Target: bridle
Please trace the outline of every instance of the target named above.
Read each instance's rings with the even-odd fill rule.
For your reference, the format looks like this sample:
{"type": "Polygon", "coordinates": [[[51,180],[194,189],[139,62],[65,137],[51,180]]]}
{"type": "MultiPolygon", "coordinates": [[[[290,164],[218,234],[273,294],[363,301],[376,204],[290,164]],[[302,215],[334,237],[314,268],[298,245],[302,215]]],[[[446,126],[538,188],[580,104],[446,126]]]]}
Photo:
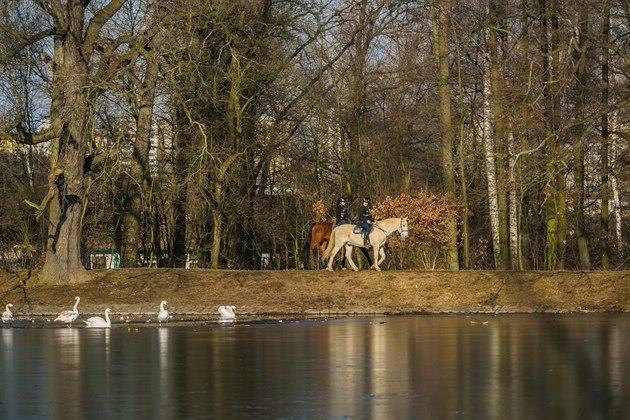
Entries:
{"type": "MultiPolygon", "coordinates": [[[[407,226],[403,226],[403,219],[405,218],[400,218],[400,225],[398,229],[397,229],[400,233],[402,237],[404,237],[408,236],[408,228],[407,226]]],[[[382,231],[385,235],[387,237],[392,234],[395,230],[393,230],[389,232],[380,227],[378,223],[378,222],[374,224],[374,228],[375,227],[382,231]]]]}
{"type": "Polygon", "coordinates": [[[400,227],[399,231],[402,237],[404,238],[408,236],[408,226],[405,224],[403,227],[403,222],[404,218],[400,218],[400,227]]]}

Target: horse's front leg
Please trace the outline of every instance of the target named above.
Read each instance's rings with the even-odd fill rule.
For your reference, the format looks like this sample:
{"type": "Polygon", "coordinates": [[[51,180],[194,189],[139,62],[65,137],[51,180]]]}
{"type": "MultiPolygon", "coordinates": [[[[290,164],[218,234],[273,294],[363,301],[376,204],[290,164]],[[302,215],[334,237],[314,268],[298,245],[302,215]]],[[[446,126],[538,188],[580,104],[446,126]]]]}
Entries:
{"type": "Polygon", "coordinates": [[[373,244],[374,259],[374,263],[371,267],[377,271],[381,271],[380,267],[379,266],[380,263],[379,258],[379,254],[382,248],[381,246],[374,246],[373,244]]]}
{"type": "Polygon", "coordinates": [[[349,244],[345,246],[345,254],[346,258],[350,265],[353,271],[358,271],[358,267],[355,264],[352,258],[352,256],[353,246],[349,244]]]}
{"type": "Polygon", "coordinates": [[[384,247],[380,247],[379,253],[380,257],[378,262],[379,266],[383,262],[385,258],[385,254],[384,247]]]}

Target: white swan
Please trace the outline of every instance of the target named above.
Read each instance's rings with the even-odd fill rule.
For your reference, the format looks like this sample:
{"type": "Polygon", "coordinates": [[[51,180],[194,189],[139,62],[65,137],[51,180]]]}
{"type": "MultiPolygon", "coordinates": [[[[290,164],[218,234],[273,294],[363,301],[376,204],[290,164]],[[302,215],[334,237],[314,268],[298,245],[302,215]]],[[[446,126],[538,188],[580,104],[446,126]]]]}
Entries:
{"type": "Polygon", "coordinates": [[[2,322],[11,324],[14,320],[13,314],[10,308],[14,306],[12,305],[14,304],[8,303],[5,308],[5,310],[2,314],[2,322]]]}
{"type": "Polygon", "coordinates": [[[82,321],[86,324],[87,328],[111,328],[111,321],[109,317],[111,310],[110,308],[106,308],[105,313],[105,319],[98,316],[87,318],[89,319],[82,321]]]}
{"type": "Polygon", "coordinates": [[[222,305],[218,307],[219,319],[220,317],[219,322],[230,322],[235,320],[236,316],[234,310],[237,308],[234,306],[222,305]]]}
{"type": "Polygon", "coordinates": [[[69,328],[71,324],[79,317],[78,306],[80,299],[79,295],[75,297],[75,302],[74,306],[72,310],[65,310],[59,313],[57,317],[54,321],[61,321],[66,323],[69,328]]]}
{"type": "Polygon", "coordinates": [[[167,301],[163,300],[162,302],[161,300],[159,312],[157,316],[157,319],[160,324],[163,322],[168,322],[169,318],[169,313],[164,307],[167,303],[167,301]]]}

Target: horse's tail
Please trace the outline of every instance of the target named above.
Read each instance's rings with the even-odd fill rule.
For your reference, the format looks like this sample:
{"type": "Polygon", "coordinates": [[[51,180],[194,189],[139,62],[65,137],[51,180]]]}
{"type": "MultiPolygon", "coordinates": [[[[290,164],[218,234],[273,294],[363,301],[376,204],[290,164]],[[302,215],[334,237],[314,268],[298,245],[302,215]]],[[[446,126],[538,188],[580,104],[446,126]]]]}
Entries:
{"type": "Polygon", "coordinates": [[[312,239],[312,230],[314,225],[313,223],[307,233],[305,240],[304,245],[300,253],[300,259],[305,269],[308,264],[309,260],[309,250],[312,239]]]}
{"type": "Polygon", "coordinates": [[[327,247],[323,253],[321,257],[322,261],[322,263],[326,262],[330,256],[331,252],[334,247],[335,237],[335,231],[333,230],[330,236],[327,247]]]}

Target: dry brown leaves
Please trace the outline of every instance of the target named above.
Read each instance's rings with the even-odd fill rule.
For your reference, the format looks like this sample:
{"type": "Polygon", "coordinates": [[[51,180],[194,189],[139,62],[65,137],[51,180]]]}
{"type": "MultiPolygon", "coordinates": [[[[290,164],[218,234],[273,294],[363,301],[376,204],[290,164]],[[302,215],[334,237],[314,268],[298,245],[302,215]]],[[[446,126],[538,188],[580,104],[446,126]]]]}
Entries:
{"type": "Polygon", "coordinates": [[[314,214],[317,221],[318,222],[322,222],[327,220],[327,213],[325,204],[320,200],[319,200],[312,205],[312,210],[314,214]]]}
{"type": "Polygon", "coordinates": [[[373,213],[377,220],[392,217],[408,217],[409,238],[402,242],[399,237],[392,237],[388,242],[393,246],[411,248],[426,246],[444,248],[448,242],[447,223],[450,217],[457,216],[459,206],[454,201],[443,195],[437,195],[421,189],[415,197],[405,194],[394,197],[387,197],[380,203],[374,206],[373,213]]]}

